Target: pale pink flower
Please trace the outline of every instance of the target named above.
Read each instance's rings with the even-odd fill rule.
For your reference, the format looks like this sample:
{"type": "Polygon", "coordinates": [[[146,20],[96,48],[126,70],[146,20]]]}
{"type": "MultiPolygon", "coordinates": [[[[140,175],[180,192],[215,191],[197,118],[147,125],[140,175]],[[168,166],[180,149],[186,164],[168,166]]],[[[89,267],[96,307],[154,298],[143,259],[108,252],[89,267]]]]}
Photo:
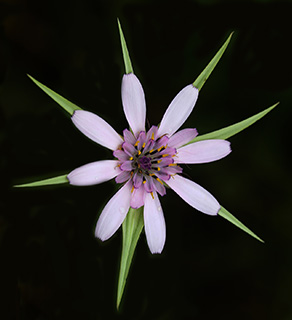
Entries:
{"type": "Polygon", "coordinates": [[[125,129],[122,137],[104,120],[91,112],[76,110],[72,116],[72,120],[76,127],[90,139],[107,148],[111,149],[116,160],[106,160],[90,163],[73,170],[68,176],[69,184],[81,186],[98,184],[115,178],[116,183],[123,185],[118,191],[107,203],[100,216],[96,226],[95,235],[103,241],[111,237],[122,224],[130,208],[136,209],[144,206],[144,222],[147,241],[151,253],[161,253],[166,239],[166,229],[164,217],[158,195],[164,196],[166,192],[165,185],[172,189],[185,201],[191,206],[204,213],[211,215],[216,215],[221,207],[218,201],[206,190],[194,182],[181,176],[182,169],[178,164],[190,164],[211,162],[223,158],[231,152],[230,143],[224,140],[208,140],[187,144],[198,135],[196,129],[184,129],[177,132],[192,112],[198,96],[198,90],[192,85],[188,85],[179,92],[168,107],[159,126],[152,126],[147,133],[145,128],[146,106],[143,88],[135,75],[131,73],[123,76],[121,93],[124,112],[131,130],[125,129]]]}

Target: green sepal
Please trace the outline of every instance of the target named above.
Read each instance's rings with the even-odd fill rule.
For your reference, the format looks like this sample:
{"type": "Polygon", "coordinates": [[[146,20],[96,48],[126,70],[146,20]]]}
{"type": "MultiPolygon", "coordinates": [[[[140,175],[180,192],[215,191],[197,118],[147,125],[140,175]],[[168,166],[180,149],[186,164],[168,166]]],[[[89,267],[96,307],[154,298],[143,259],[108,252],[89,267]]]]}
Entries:
{"type": "Polygon", "coordinates": [[[59,184],[69,183],[68,179],[67,178],[67,174],[63,175],[51,178],[41,180],[19,185],[15,185],[14,187],[36,187],[52,185],[59,184]]]}
{"type": "Polygon", "coordinates": [[[190,144],[198,141],[210,139],[222,139],[224,140],[229,138],[240,132],[250,126],[254,123],[259,120],[276,107],[279,103],[276,103],[276,104],[255,115],[235,124],[206,134],[200,135],[195,138],[188,143],[186,144],[190,144]]]}
{"type": "Polygon", "coordinates": [[[221,205],[220,211],[219,209],[218,215],[219,215],[230,222],[250,235],[261,242],[264,243],[264,241],[260,238],[248,228],[243,224],[229,212],[224,208],[221,205]]]}
{"type": "Polygon", "coordinates": [[[117,19],[118,23],[118,25],[120,37],[121,44],[123,56],[124,61],[125,69],[126,74],[133,73],[134,73],[133,70],[132,64],[130,59],[129,54],[126,43],[121,26],[119,19],[117,19]]]}
{"type": "Polygon", "coordinates": [[[130,209],[122,225],[123,235],[123,241],[121,259],[119,277],[118,283],[117,298],[117,309],[119,309],[120,304],[123,294],[127,278],[133,257],[134,252],[140,235],[144,225],[143,216],[143,207],[137,209],[130,209]]]}
{"type": "Polygon", "coordinates": [[[54,100],[66,111],[72,116],[75,110],[82,110],[82,109],[73,103],[63,97],[49,88],[38,81],[31,76],[29,75],[27,76],[40,88],[54,100]]]}
{"type": "Polygon", "coordinates": [[[233,31],[229,36],[225,42],[207,66],[201,73],[198,77],[193,83],[193,86],[197,88],[199,90],[201,89],[212,72],[221,58],[229,43],[233,34],[233,31]]]}

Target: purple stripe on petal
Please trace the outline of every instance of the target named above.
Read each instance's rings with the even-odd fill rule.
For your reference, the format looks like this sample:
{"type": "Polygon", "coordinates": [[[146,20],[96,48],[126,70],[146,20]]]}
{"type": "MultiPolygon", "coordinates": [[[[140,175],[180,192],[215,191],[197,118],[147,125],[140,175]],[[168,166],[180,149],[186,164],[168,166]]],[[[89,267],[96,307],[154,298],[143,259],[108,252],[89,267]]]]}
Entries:
{"type": "Polygon", "coordinates": [[[184,129],[177,132],[172,136],[170,138],[168,142],[168,146],[178,148],[186,144],[190,141],[194,139],[198,134],[198,133],[196,129],[186,128],[188,129],[184,129]]]}
{"type": "Polygon", "coordinates": [[[103,146],[112,150],[118,149],[123,142],[123,141],[119,134],[104,120],[95,114],[87,111],[80,110],[76,110],[73,115],[71,119],[74,124],[82,133],[95,142],[103,146]]]}
{"type": "Polygon", "coordinates": [[[184,163],[191,164],[202,163],[206,163],[218,160],[228,155],[231,151],[230,142],[223,140],[205,140],[197,142],[185,146],[178,149],[178,152],[174,162],[179,163],[184,163]]]}
{"type": "Polygon", "coordinates": [[[161,253],[163,249],[165,243],[166,237],[166,228],[164,216],[158,196],[156,192],[154,192],[154,200],[149,193],[145,195],[144,214],[144,219],[145,231],[148,245],[150,250],[152,254],[157,253],[161,253]]]}
{"type": "Polygon", "coordinates": [[[212,215],[217,215],[220,209],[220,205],[216,199],[206,190],[199,185],[192,181],[188,179],[184,178],[179,175],[176,175],[167,181],[168,186],[172,189],[186,202],[191,206],[200,211],[207,214],[212,215]]]}
{"type": "Polygon", "coordinates": [[[95,231],[95,236],[104,241],[111,237],[117,230],[120,226],[124,220],[129,210],[130,206],[131,187],[131,183],[129,182],[122,187],[109,201],[106,205],[101,214],[98,220],[95,231]]]}
{"type": "Polygon", "coordinates": [[[109,180],[117,176],[121,171],[118,166],[118,161],[112,160],[106,160],[102,161],[99,161],[87,164],[75,169],[69,173],[67,177],[71,185],[82,186],[93,185],[101,183],[109,180]]]}

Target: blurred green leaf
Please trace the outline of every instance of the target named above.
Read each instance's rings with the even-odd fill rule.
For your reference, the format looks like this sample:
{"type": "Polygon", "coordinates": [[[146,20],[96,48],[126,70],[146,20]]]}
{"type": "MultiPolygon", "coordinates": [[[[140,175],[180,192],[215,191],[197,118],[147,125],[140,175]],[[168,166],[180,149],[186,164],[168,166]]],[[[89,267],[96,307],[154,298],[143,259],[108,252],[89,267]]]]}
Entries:
{"type": "Polygon", "coordinates": [[[229,43],[233,34],[233,31],[228,38],[222,46],[217,53],[209,63],[207,66],[201,73],[198,77],[193,83],[193,86],[197,88],[199,90],[201,89],[212,72],[221,58],[229,43]]]}
{"type": "Polygon", "coordinates": [[[120,304],[123,294],[126,282],[133,256],[136,246],[138,240],[144,225],[143,216],[143,207],[137,209],[130,209],[122,225],[123,233],[123,242],[120,269],[118,284],[117,299],[117,309],[119,308],[120,304]]]}
{"type": "Polygon", "coordinates": [[[236,218],[229,212],[224,208],[221,205],[221,208],[218,213],[218,215],[219,215],[235,225],[236,226],[244,231],[259,241],[264,243],[265,242],[261,239],[254,233],[248,228],[244,225],[236,218]]]}
{"type": "Polygon", "coordinates": [[[276,107],[279,103],[277,103],[272,106],[257,114],[247,119],[233,125],[224,128],[219,130],[217,130],[207,134],[197,136],[197,137],[188,143],[188,144],[203,140],[212,139],[224,139],[224,140],[236,134],[250,126],[254,123],[259,120],[276,107]]]}
{"type": "Polygon", "coordinates": [[[28,75],[29,78],[39,87],[46,93],[54,100],[66,111],[72,116],[75,110],[82,110],[82,109],[68,100],[58,94],[35,79],[32,76],[28,75]]]}
{"type": "Polygon", "coordinates": [[[122,49],[123,56],[125,67],[126,74],[133,73],[134,73],[133,70],[131,62],[129,55],[129,54],[126,43],[121,26],[119,19],[118,20],[118,24],[120,36],[120,38],[122,49]]]}
{"type": "Polygon", "coordinates": [[[35,187],[51,185],[67,183],[69,183],[68,179],[67,178],[67,174],[65,175],[63,175],[55,177],[42,180],[36,181],[29,183],[18,185],[13,186],[15,187],[35,187]]]}

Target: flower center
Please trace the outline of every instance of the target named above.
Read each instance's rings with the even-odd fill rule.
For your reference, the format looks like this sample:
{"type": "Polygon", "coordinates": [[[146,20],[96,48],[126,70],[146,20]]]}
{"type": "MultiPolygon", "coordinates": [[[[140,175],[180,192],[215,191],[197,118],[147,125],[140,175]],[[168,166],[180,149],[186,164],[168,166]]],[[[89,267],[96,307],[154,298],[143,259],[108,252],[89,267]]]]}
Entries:
{"type": "Polygon", "coordinates": [[[142,156],[142,157],[138,159],[138,162],[140,166],[142,169],[147,171],[151,169],[151,160],[150,158],[146,156],[142,156]]]}
{"type": "Polygon", "coordinates": [[[121,183],[131,179],[132,183],[132,191],[142,188],[147,192],[152,194],[153,190],[162,195],[166,193],[163,181],[167,183],[171,176],[182,172],[182,168],[174,163],[174,158],[177,152],[176,148],[168,147],[169,138],[165,135],[160,137],[156,137],[158,128],[154,126],[147,132],[141,131],[137,138],[127,129],[124,130],[124,142],[120,148],[114,152],[114,156],[119,159],[119,165],[121,172],[116,178],[116,183],[121,183]]]}

